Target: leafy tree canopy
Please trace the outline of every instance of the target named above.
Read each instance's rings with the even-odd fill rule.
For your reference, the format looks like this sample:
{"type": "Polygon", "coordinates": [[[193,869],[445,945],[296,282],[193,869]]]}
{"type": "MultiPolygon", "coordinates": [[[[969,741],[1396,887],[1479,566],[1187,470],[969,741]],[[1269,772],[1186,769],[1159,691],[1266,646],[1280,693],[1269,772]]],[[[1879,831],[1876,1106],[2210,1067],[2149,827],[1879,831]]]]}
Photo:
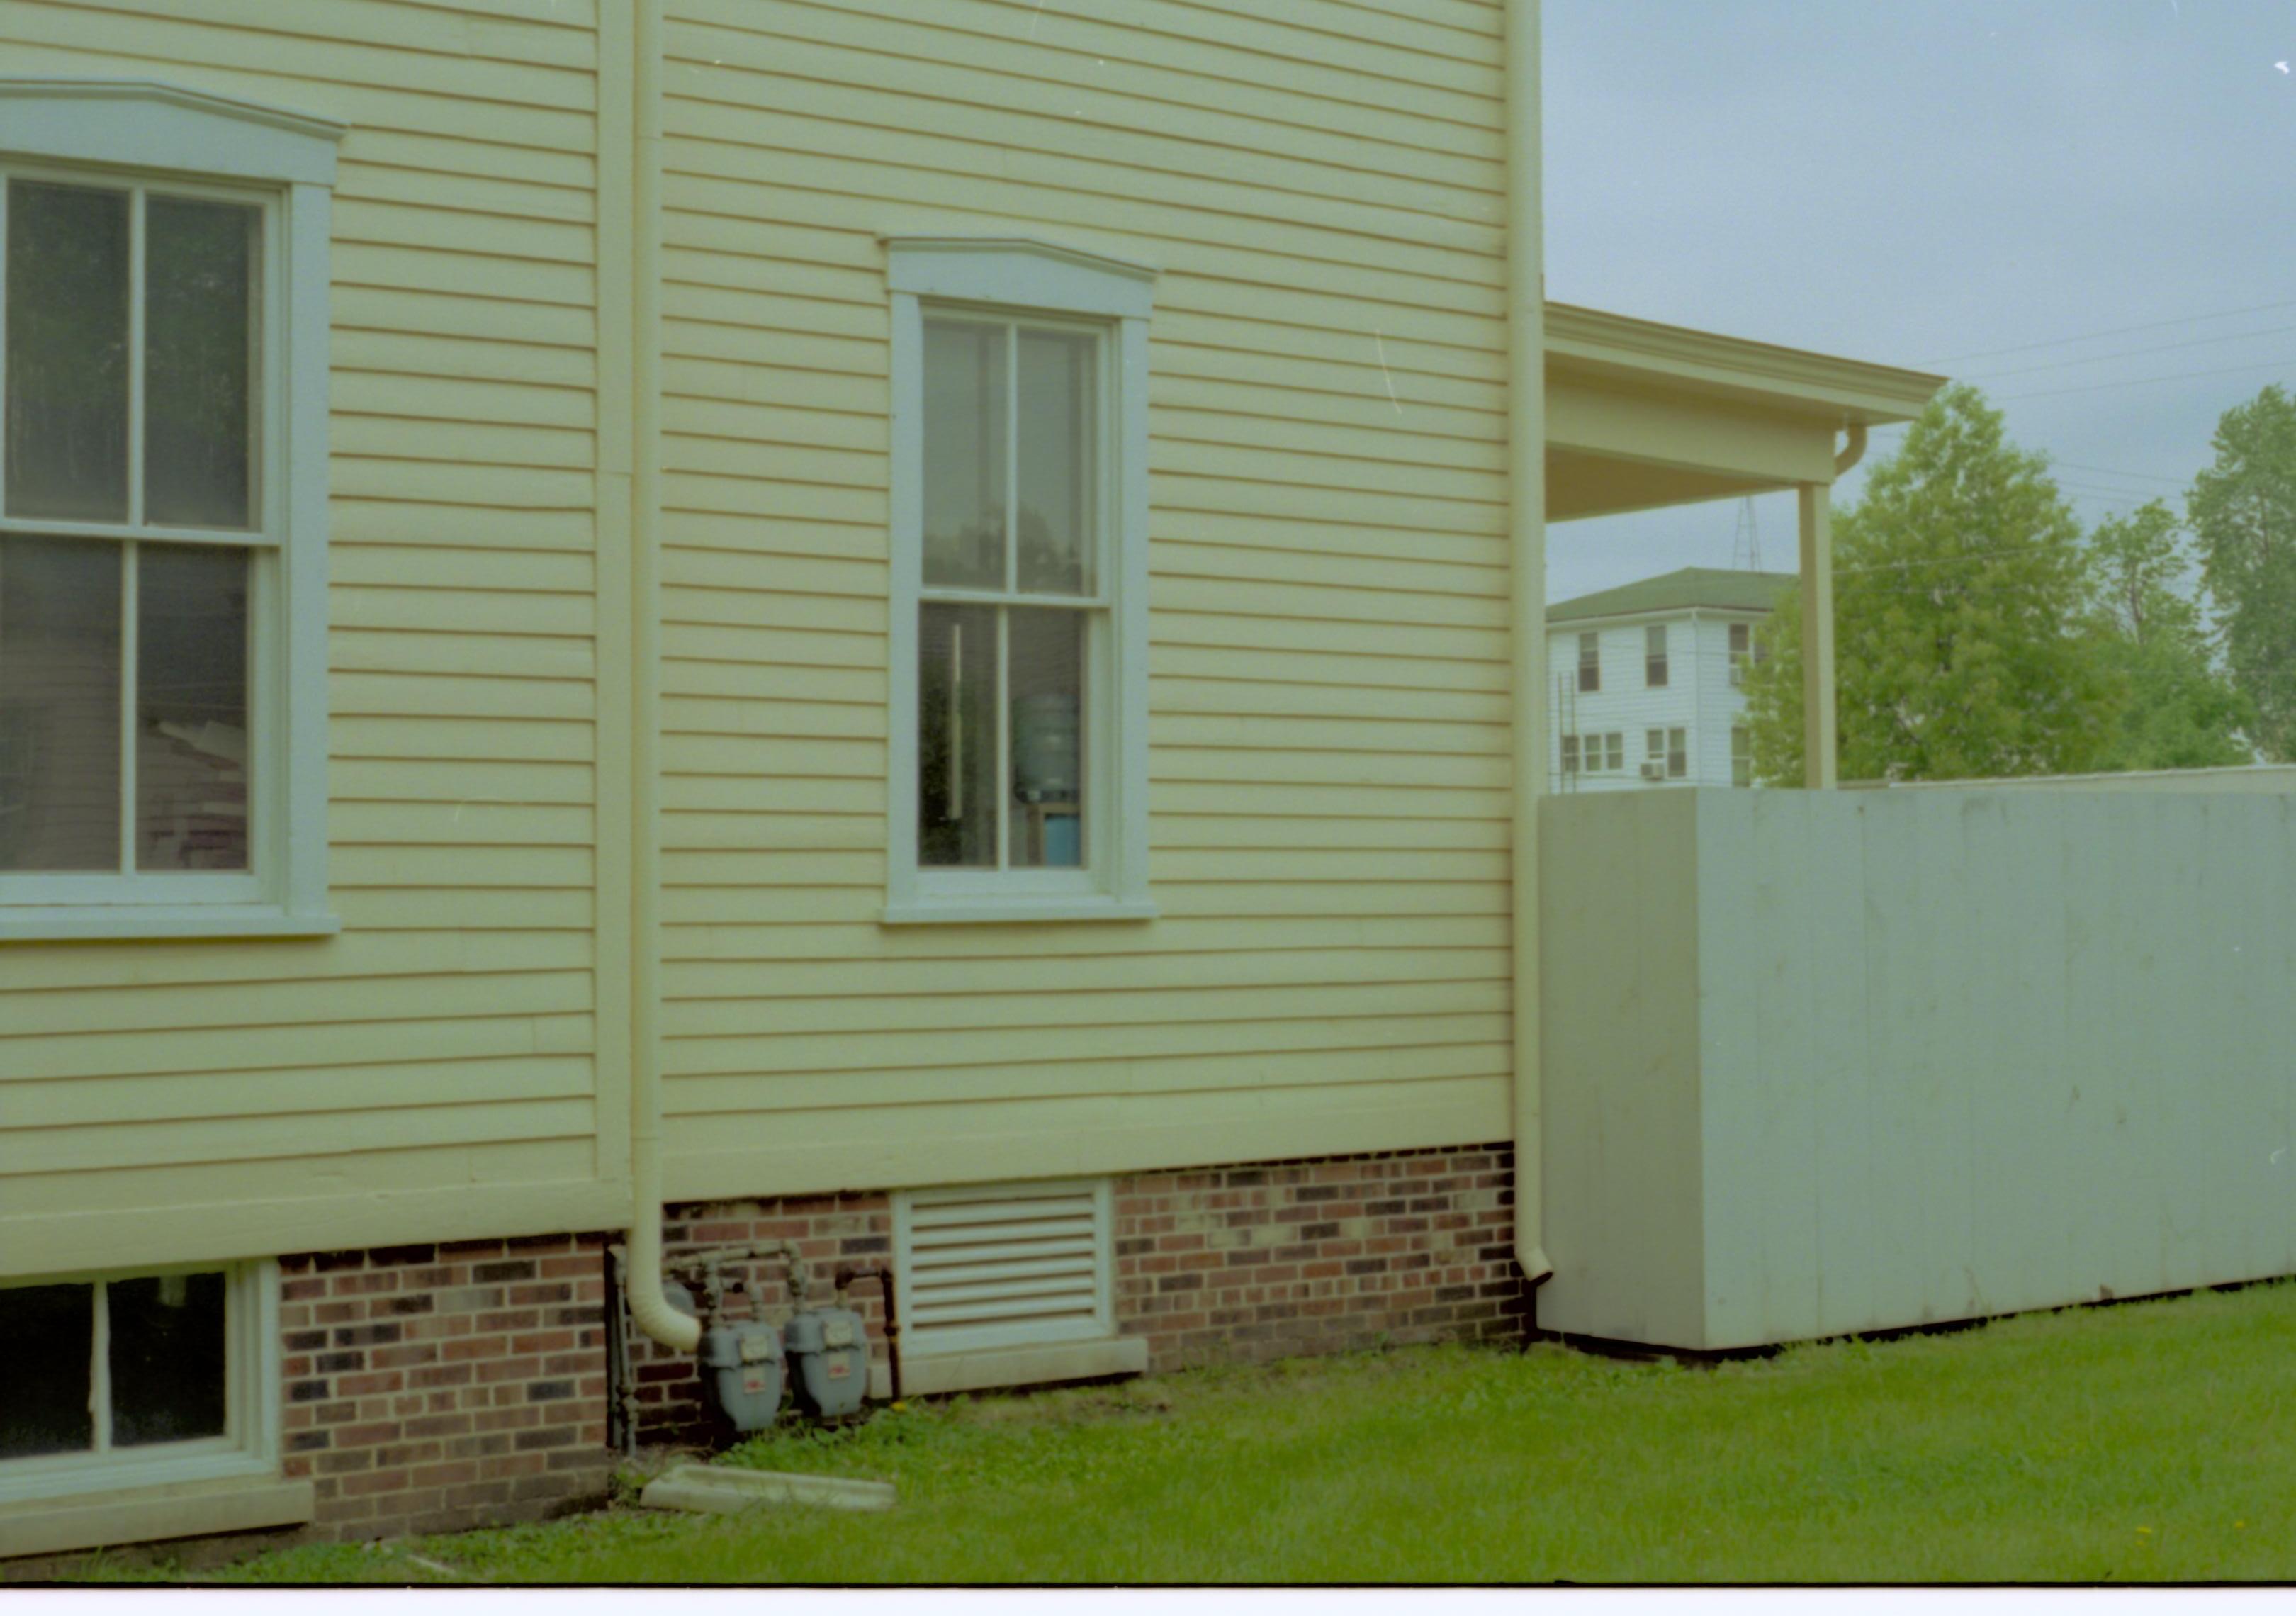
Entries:
{"type": "MultiPolygon", "coordinates": [[[[1974,388],[1957,384],[1943,390],[1915,422],[1896,453],[1875,463],[1858,504],[1834,515],[1834,582],[1840,765],[1842,778],[1955,778],[2085,771],[2099,767],[2113,746],[2128,688],[2127,676],[2101,654],[2093,625],[2089,559],[2077,520],[2038,456],[2005,441],[2002,417],[1974,388]]],[[[1801,629],[1798,595],[1788,594],[1767,627],[1772,655],[1749,672],[1747,685],[1758,776],[1784,784],[1802,778],[1801,629]]]]}
{"type": "Polygon", "coordinates": [[[2222,614],[2226,653],[2233,681],[2256,709],[2255,737],[2268,758],[2296,762],[2296,399],[2275,384],[2222,416],[2214,435],[2215,463],[2200,473],[2187,498],[2187,513],[2200,551],[2203,578],[2222,614]]]}
{"type": "Polygon", "coordinates": [[[2244,734],[2255,726],[2254,705],[2215,667],[2200,606],[2178,587],[2191,574],[2192,563],[2178,521],[2164,503],[2154,501],[2125,517],[2107,519],[2094,530],[2090,543],[2095,578],[2096,626],[2103,657],[2128,685],[2131,697],[2100,767],[2110,769],[2161,769],[2235,766],[2253,761],[2244,734]]]}

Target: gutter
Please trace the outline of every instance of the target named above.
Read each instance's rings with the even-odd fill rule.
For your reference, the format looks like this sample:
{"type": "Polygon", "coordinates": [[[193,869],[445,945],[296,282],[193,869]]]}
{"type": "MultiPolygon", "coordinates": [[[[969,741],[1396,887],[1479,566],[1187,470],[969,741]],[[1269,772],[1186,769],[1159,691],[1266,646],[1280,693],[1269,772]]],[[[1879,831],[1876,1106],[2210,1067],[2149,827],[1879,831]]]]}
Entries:
{"type": "Polygon", "coordinates": [[[683,1354],[699,1348],[701,1324],[670,1308],[663,1294],[660,1070],[660,589],[661,140],[662,0],[636,0],[632,41],[635,132],[632,185],[633,397],[631,402],[632,531],[630,551],[632,778],[630,1173],[633,1201],[624,1288],[631,1317],[652,1339],[683,1354]]]}
{"type": "Polygon", "coordinates": [[[1546,767],[1546,496],[1545,324],[1538,0],[1504,0],[1506,205],[1505,250],[1508,324],[1508,463],[1512,720],[1511,783],[1513,1118],[1515,1257],[1526,1284],[1534,1287],[1554,1273],[1543,1246],[1542,1039],[1538,815],[1546,767]]]}

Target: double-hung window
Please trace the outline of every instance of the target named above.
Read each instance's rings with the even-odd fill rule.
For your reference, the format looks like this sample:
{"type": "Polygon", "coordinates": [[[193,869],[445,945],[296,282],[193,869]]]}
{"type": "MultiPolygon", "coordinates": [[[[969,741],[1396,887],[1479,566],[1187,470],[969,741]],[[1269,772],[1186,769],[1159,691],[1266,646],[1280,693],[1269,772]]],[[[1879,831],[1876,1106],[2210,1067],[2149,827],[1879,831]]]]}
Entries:
{"type": "Polygon", "coordinates": [[[1146,271],[1020,242],[890,241],[895,403],[892,681],[888,921],[1134,918],[1149,913],[1145,887],[1145,340],[1149,285],[1146,271]]]}
{"type": "Polygon", "coordinates": [[[1581,632],[1578,637],[1578,690],[1582,693],[1598,693],[1601,688],[1600,639],[1597,632],[1581,632]]]}
{"type": "Polygon", "coordinates": [[[1667,627],[1663,624],[1651,624],[1645,629],[1645,670],[1646,686],[1652,688],[1665,687],[1669,682],[1667,627]]]}
{"type": "Polygon", "coordinates": [[[0,937],[324,931],[325,250],[333,128],[150,86],[48,86],[0,82],[0,937]]]}

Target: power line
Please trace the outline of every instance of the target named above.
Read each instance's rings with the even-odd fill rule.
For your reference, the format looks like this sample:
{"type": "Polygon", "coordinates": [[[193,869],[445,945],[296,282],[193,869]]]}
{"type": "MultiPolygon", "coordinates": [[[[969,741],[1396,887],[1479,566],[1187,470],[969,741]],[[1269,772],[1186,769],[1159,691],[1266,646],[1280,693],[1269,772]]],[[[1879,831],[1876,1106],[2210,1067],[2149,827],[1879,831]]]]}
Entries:
{"type": "Polygon", "coordinates": [[[2188,485],[2185,480],[2165,478],[2153,474],[2136,473],[2051,458],[2051,467],[2062,466],[2071,470],[2100,473],[2138,480],[2159,483],[2181,489],[2188,485]]]}
{"type": "Polygon", "coordinates": [[[2071,344],[2103,337],[2125,334],[2289,308],[2296,308],[2296,299],[2292,299],[2115,328],[2108,328],[2045,341],[1960,355],[1923,362],[1927,366],[1945,365],[1968,360],[2008,355],[2071,344]]]}
{"type": "Polygon", "coordinates": [[[2087,386],[2003,397],[1993,401],[2002,403],[2083,394],[2131,386],[2240,373],[2268,369],[2296,368],[2296,359],[2282,358],[2258,364],[2197,372],[2097,383],[2087,386]]]}
{"type": "Polygon", "coordinates": [[[2118,350],[2103,354],[1964,378],[1973,381],[1987,382],[2016,376],[2088,365],[2106,363],[2127,358],[2248,339],[2258,339],[2296,332],[2296,324],[2257,331],[2234,332],[2218,337],[2199,339],[2132,349],[2118,350]]]}

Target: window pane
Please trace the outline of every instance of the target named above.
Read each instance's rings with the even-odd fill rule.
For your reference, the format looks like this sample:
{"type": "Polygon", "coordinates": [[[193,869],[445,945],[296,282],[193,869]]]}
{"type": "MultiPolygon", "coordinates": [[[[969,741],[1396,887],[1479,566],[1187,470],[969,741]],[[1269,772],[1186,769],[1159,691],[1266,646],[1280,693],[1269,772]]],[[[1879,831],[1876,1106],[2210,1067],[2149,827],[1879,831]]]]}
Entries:
{"type": "Polygon", "coordinates": [[[927,604],[921,608],[919,686],[919,865],[925,866],[994,866],[996,861],[997,761],[996,609],[927,604]]]}
{"type": "Polygon", "coordinates": [[[1009,613],[1013,801],[1009,863],[1012,867],[1077,867],[1083,864],[1082,821],[1084,616],[1078,611],[1015,609],[1009,613]]]}
{"type": "Polygon", "coordinates": [[[250,527],[254,511],[251,440],[257,267],[259,262],[260,209],[244,205],[152,196],[146,202],[145,249],[144,516],[150,522],[230,528],[250,527]]]}
{"type": "Polygon", "coordinates": [[[111,542],[10,537],[0,540],[0,871],[96,871],[119,868],[121,652],[121,548],[111,542]]]}
{"type": "Polygon", "coordinates": [[[1004,517],[1006,500],[1006,327],[929,320],[924,326],[923,382],[923,578],[929,585],[1002,589],[1006,584],[1004,517]]]}
{"type": "Polygon", "coordinates": [[[111,1281],[108,1285],[110,1390],[112,1444],[116,1448],[221,1435],[226,1427],[226,1279],[220,1272],[111,1281]]]}
{"type": "Polygon", "coordinates": [[[94,1440],[92,1410],[93,1286],[86,1284],[35,1286],[0,1290],[0,1460],[90,1449],[94,1440]]]}
{"type": "Polygon", "coordinates": [[[1055,594],[1090,594],[1095,537],[1097,342],[1086,334],[1035,331],[1020,333],[1017,455],[1020,503],[1017,532],[1019,587],[1023,590],[1055,594]]]}
{"type": "Polygon", "coordinates": [[[127,515],[129,193],[124,191],[15,181],[9,183],[6,254],[5,506],[11,515],[75,520],[124,521],[127,515]]]}
{"type": "Polygon", "coordinates": [[[248,595],[251,559],[243,550],[146,544],[139,546],[136,721],[136,839],[138,868],[145,870],[242,870],[249,867],[248,761],[248,595]]]}
{"type": "Polygon", "coordinates": [[[1622,770],[1624,767],[1623,732],[1611,732],[1607,738],[1607,767],[1611,770],[1622,770]]]}

